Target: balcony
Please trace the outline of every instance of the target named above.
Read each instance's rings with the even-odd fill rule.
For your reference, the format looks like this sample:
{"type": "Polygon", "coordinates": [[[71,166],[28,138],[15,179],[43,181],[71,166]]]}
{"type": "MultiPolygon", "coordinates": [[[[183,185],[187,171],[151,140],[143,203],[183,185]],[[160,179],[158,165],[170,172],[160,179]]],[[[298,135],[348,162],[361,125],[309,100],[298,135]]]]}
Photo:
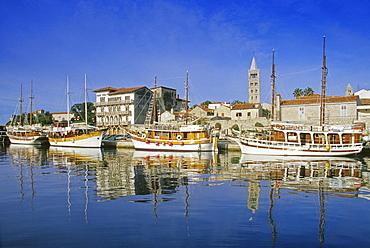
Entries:
{"type": "Polygon", "coordinates": [[[101,106],[108,106],[113,105],[111,106],[118,105],[129,104],[133,104],[134,101],[132,100],[123,100],[119,101],[114,101],[102,102],[98,102],[94,103],[95,108],[96,107],[101,106]]]}
{"type": "Polygon", "coordinates": [[[109,112],[98,112],[97,111],[96,116],[107,116],[122,115],[131,115],[131,111],[113,111],[109,112]]]}

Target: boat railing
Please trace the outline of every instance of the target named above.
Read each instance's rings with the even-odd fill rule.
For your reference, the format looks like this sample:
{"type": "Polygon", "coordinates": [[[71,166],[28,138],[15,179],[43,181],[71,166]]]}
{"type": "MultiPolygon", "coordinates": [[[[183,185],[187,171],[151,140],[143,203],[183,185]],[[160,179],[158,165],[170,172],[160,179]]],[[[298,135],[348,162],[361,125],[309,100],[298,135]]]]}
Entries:
{"type": "Polygon", "coordinates": [[[319,144],[309,143],[303,144],[290,142],[278,141],[265,140],[261,139],[251,138],[245,137],[241,137],[241,141],[245,141],[249,143],[247,144],[260,145],[268,147],[281,147],[296,148],[304,146],[308,149],[328,149],[326,150],[352,148],[357,147],[355,148],[360,148],[362,147],[362,143],[341,144],[319,144]]]}

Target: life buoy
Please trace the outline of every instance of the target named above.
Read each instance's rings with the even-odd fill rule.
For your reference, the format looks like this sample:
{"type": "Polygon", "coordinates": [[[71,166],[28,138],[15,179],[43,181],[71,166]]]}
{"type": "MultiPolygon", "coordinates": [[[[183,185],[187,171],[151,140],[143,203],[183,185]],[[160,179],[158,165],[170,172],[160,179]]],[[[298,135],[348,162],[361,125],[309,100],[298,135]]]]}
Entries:
{"type": "Polygon", "coordinates": [[[285,130],[285,126],[283,124],[281,127],[282,130],[285,130]]]}
{"type": "Polygon", "coordinates": [[[144,138],[146,138],[146,134],[142,134],[142,138],[146,139],[144,138]]]}
{"type": "Polygon", "coordinates": [[[276,126],[277,129],[280,129],[281,127],[278,123],[276,126]]]}
{"type": "Polygon", "coordinates": [[[177,140],[182,140],[182,136],[181,135],[177,135],[177,140]]]}

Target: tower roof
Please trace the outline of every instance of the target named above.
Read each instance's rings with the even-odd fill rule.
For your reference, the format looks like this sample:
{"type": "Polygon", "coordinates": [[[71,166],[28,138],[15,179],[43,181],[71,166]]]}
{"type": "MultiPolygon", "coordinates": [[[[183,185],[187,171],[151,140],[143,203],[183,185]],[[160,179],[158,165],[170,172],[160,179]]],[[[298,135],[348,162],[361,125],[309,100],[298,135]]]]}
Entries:
{"type": "Polygon", "coordinates": [[[258,70],[258,67],[257,66],[255,57],[253,55],[252,62],[250,68],[250,70],[258,70]]]}

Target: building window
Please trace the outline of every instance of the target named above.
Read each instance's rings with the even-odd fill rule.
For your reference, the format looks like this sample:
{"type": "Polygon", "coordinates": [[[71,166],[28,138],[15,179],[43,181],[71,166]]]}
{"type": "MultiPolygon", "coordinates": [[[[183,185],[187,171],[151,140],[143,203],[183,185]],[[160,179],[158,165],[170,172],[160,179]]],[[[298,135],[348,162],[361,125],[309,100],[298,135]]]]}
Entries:
{"type": "Polygon", "coordinates": [[[241,117],[242,115],[241,111],[240,113],[239,111],[237,114],[236,112],[236,117],[241,117]]]}
{"type": "Polygon", "coordinates": [[[247,116],[250,117],[251,115],[250,111],[249,113],[248,111],[247,116]]]}
{"type": "Polygon", "coordinates": [[[298,113],[299,119],[305,119],[305,108],[303,107],[299,107],[298,109],[298,113]]]}
{"type": "Polygon", "coordinates": [[[347,106],[345,105],[341,105],[340,108],[340,116],[342,117],[346,117],[347,115],[347,106]]]}
{"type": "Polygon", "coordinates": [[[254,74],[250,74],[250,78],[257,78],[257,74],[255,72],[254,74]]]}

